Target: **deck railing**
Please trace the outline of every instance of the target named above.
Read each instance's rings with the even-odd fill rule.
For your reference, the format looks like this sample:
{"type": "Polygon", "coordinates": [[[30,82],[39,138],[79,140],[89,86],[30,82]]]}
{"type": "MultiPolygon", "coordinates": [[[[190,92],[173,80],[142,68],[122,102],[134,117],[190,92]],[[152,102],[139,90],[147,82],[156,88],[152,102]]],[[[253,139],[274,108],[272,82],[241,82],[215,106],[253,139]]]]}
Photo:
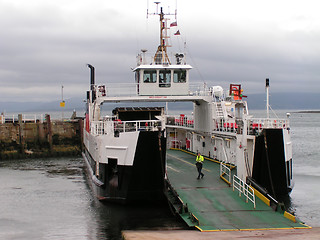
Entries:
{"type": "Polygon", "coordinates": [[[249,120],[248,121],[248,130],[252,130],[255,129],[259,131],[264,128],[273,128],[286,129],[290,127],[288,119],[284,119],[268,118],[253,118],[249,120]]]}
{"type": "Polygon", "coordinates": [[[230,168],[229,168],[222,162],[220,162],[220,178],[221,178],[230,185],[231,185],[231,172],[230,168]]]}
{"type": "Polygon", "coordinates": [[[169,125],[185,127],[190,128],[194,128],[194,120],[184,115],[179,115],[181,116],[169,116],[168,115],[166,124],[169,125]]]}
{"type": "Polygon", "coordinates": [[[108,134],[113,132],[113,121],[96,121],[91,123],[91,133],[94,135],[101,135],[108,134]]]}
{"type": "Polygon", "coordinates": [[[105,121],[96,121],[91,123],[91,133],[95,135],[101,135],[113,133],[116,131],[121,132],[126,132],[145,131],[158,131],[162,126],[162,122],[159,120],[153,120],[131,121],[122,121],[118,120],[112,121],[109,120],[105,121]]]}
{"type": "MultiPolygon", "coordinates": [[[[249,135],[253,135],[258,134],[264,129],[273,128],[282,129],[286,129],[290,127],[289,122],[290,121],[286,119],[256,118],[252,118],[247,120],[247,132],[249,135]]],[[[214,119],[213,130],[214,131],[231,132],[241,134],[243,131],[243,126],[244,124],[242,120],[228,119],[226,120],[222,118],[223,119],[214,119]]]]}
{"type": "Polygon", "coordinates": [[[236,188],[239,192],[239,195],[240,197],[242,193],[246,198],[246,201],[247,203],[249,199],[253,204],[254,206],[254,208],[256,208],[255,197],[254,191],[252,187],[251,187],[238,177],[235,175],[233,175],[233,192],[236,188]]]}
{"type": "MultiPolygon", "coordinates": [[[[268,128],[272,128],[285,129],[289,128],[289,120],[285,119],[278,119],[256,118],[251,119],[247,120],[247,133],[250,135],[260,134],[262,130],[268,128]]],[[[222,118],[223,119],[213,119],[213,131],[226,132],[242,134],[243,130],[243,125],[244,125],[242,120],[228,119],[227,120],[222,118]]],[[[167,116],[167,120],[166,125],[171,126],[177,126],[189,128],[194,128],[194,120],[191,118],[184,115],[178,116],[167,116]]]]}
{"type": "Polygon", "coordinates": [[[239,126],[236,122],[235,119],[228,119],[226,120],[222,118],[220,119],[214,119],[213,128],[214,131],[231,132],[235,132],[239,129],[240,130],[239,126]]]}

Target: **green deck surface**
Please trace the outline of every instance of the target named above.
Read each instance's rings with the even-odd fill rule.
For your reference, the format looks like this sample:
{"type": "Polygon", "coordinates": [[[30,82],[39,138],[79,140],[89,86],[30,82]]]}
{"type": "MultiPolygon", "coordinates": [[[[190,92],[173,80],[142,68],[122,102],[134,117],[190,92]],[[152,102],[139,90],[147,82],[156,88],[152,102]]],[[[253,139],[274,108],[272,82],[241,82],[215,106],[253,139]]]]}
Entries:
{"type": "Polygon", "coordinates": [[[205,175],[203,179],[197,179],[198,174],[195,164],[195,156],[178,150],[167,150],[167,168],[168,180],[184,203],[188,206],[189,213],[179,214],[187,224],[198,228],[202,231],[229,230],[262,229],[301,228],[308,227],[298,222],[294,222],[284,217],[282,213],[273,211],[271,207],[268,206],[256,197],[256,208],[254,209],[252,201],[246,202],[243,196],[239,197],[239,193],[222,180],[219,175],[220,168],[219,164],[205,160],[202,171],[205,175]],[[190,212],[198,219],[200,224],[191,221],[190,212]]]}

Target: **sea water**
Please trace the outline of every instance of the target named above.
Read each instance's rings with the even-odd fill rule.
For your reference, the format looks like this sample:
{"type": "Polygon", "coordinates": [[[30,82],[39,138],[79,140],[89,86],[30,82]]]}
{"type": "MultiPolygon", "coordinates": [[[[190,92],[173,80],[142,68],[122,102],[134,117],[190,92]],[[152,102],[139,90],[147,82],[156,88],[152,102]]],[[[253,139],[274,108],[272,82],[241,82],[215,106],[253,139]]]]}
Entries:
{"type": "Polygon", "coordinates": [[[290,117],[291,121],[291,137],[293,145],[293,171],[295,183],[295,186],[291,196],[292,207],[298,217],[303,221],[312,226],[320,226],[320,150],[320,143],[319,139],[320,135],[320,113],[292,113],[290,117]]]}
{"type": "Polygon", "coordinates": [[[16,160],[0,162],[0,239],[10,239],[33,240],[37,239],[64,240],[72,239],[77,240],[97,240],[112,239],[117,240],[121,239],[121,231],[125,229],[169,229],[184,228],[184,225],[173,216],[166,202],[150,204],[143,203],[134,205],[103,204],[94,197],[88,185],[83,169],[83,158],[65,158],[53,159],[38,159],[16,160]]]}
{"type": "MultiPolygon", "coordinates": [[[[128,206],[112,204],[104,204],[96,200],[89,188],[83,171],[83,158],[65,158],[53,159],[36,159],[4,161],[0,162],[0,239],[91,239],[121,239],[121,231],[131,229],[182,229],[186,226],[172,215],[166,203],[161,203],[148,205],[144,203],[134,206],[128,206]]],[[[291,135],[293,146],[293,171],[295,186],[290,196],[290,208],[300,220],[313,227],[320,227],[320,169],[319,163],[320,155],[319,151],[320,119],[320,113],[295,113],[291,111],[290,115],[291,127],[291,135]]],[[[256,117],[265,117],[265,111],[253,111],[249,112],[256,117]]],[[[279,117],[287,117],[286,113],[290,111],[275,111],[279,117]]]]}

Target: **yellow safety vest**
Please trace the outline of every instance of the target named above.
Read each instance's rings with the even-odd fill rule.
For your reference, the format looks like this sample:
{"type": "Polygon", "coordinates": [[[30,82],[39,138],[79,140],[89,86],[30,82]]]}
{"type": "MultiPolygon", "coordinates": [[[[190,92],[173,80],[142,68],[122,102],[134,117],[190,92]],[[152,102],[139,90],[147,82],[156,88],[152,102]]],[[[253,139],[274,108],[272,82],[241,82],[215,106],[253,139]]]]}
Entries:
{"type": "Polygon", "coordinates": [[[196,161],[197,162],[198,162],[202,163],[204,161],[204,157],[201,155],[199,156],[197,156],[196,161]]]}

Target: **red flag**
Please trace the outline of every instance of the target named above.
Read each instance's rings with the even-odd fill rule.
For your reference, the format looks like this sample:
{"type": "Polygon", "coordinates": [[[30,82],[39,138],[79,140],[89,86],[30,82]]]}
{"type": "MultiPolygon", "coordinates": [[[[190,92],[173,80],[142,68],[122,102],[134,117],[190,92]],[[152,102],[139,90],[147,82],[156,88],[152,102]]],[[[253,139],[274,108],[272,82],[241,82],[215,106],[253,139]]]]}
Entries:
{"type": "Polygon", "coordinates": [[[170,27],[172,27],[177,26],[177,22],[172,22],[170,25],[170,27]]]}
{"type": "Polygon", "coordinates": [[[180,31],[179,30],[173,35],[180,35],[180,31]]]}

